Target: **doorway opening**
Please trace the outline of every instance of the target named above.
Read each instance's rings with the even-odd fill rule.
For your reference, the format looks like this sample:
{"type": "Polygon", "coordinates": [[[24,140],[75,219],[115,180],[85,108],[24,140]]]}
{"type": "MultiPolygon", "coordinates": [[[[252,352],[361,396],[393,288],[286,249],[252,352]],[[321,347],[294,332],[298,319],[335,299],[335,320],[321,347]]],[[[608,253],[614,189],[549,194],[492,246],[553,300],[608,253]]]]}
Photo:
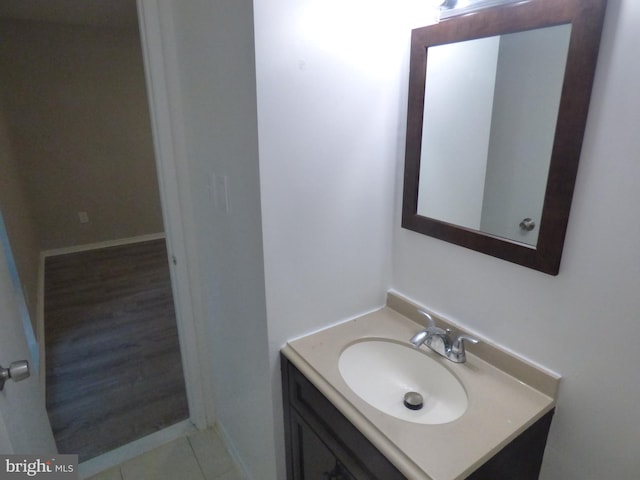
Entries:
{"type": "MultiPolygon", "coordinates": [[[[12,167],[22,210],[6,217],[23,218],[8,226],[30,317],[37,320],[44,292],[51,284],[37,285],[40,251],[84,250],[88,246],[101,248],[95,252],[120,248],[113,246],[105,248],[105,242],[122,242],[134,247],[148,242],[130,242],[126,240],[163,234],[164,229],[153,147],[135,0],[91,1],[56,0],[49,2],[7,2],[0,5],[0,72],[0,116],[9,136],[12,167]]],[[[74,399],[96,388],[94,383],[81,387],[70,387],[64,394],[74,399]]],[[[130,434],[124,442],[146,435],[148,430],[129,424],[130,434]]],[[[86,366],[97,357],[86,347],[76,361],[86,366]]],[[[161,362],[153,362],[153,353],[140,356],[147,363],[138,368],[161,367],[161,362]]],[[[161,337],[177,335],[174,314],[173,325],[162,331],[161,337]]],[[[44,329],[34,322],[38,342],[42,349],[44,329]]],[[[142,343],[154,337],[149,328],[142,328],[142,343]]],[[[1,205],[5,214],[15,207],[14,198],[1,205]]],[[[104,382],[109,376],[106,370],[92,375],[104,382]]],[[[166,247],[163,241],[165,273],[169,272],[166,247]]],[[[80,461],[103,451],[95,448],[80,461]]],[[[125,333],[121,335],[124,345],[132,340],[125,333]]],[[[108,428],[101,428],[100,435],[112,435],[108,428]]],[[[86,270],[98,269],[81,260],[86,270]]],[[[158,429],[165,425],[161,419],[154,423],[158,429]]],[[[67,338],[63,343],[74,343],[78,338],[67,338]]],[[[59,445],[60,453],[79,453],[66,450],[59,445]]],[[[79,417],[75,426],[86,426],[79,417]]],[[[91,442],[95,435],[85,435],[86,441],[91,442]]],[[[136,401],[146,405],[148,397],[136,401]]],[[[62,375],[73,375],[72,371],[63,371],[62,375]]],[[[112,328],[118,322],[112,315],[112,328]]],[[[182,358],[179,350],[173,358],[182,358]]],[[[81,287],[70,287],[76,293],[81,287]]],[[[113,386],[121,382],[111,379],[113,386]]]]}
{"type": "Polygon", "coordinates": [[[80,461],[88,460],[187,419],[189,415],[166,248],[164,237],[119,245],[45,257],[45,286],[44,297],[46,356],[46,406],[59,452],[78,454],[80,461]]]}

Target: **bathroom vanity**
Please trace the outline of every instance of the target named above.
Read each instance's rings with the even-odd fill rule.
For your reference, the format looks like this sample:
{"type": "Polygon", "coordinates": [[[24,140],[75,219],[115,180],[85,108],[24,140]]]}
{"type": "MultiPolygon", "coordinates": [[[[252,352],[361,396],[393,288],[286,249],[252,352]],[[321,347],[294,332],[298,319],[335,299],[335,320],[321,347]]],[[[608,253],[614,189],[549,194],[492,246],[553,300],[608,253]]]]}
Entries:
{"type": "MultiPolygon", "coordinates": [[[[466,363],[456,364],[423,348],[419,350],[419,355],[426,355],[425,362],[437,362],[463,385],[467,403],[463,414],[453,421],[421,423],[426,414],[420,412],[398,417],[394,411],[386,412],[374,399],[361,397],[346,382],[339,366],[342,353],[350,346],[363,342],[389,342],[407,347],[417,354],[408,343],[409,338],[422,328],[416,306],[399,296],[390,293],[387,306],[380,310],[287,344],[281,354],[288,480],[390,480],[407,478],[412,480],[499,479],[537,479],[553,413],[559,377],[527,362],[484,340],[468,349],[466,363]]],[[[462,333],[466,332],[438,318],[438,324],[462,333]]],[[[373,379],[377,380],[373,361],[370,366],[373,379]]],[[[411,383],[410,373],[402,382],[411,383]]]]}

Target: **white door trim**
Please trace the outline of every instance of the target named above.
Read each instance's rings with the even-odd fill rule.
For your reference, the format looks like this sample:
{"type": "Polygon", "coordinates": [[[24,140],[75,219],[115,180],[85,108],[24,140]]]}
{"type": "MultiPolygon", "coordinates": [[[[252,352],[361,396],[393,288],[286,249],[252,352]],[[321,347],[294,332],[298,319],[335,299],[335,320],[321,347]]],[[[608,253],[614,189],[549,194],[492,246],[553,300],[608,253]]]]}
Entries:
{"type": "Polygon", "coordinates": [[[213,424],[212,385],[208,371],[209,362],[206,345],[205,325],[198,267],[193,211],[190,198],[182,109],[180,97],[177,56],[171,13],[171,3],[160,0],[137,0],[141,39],[150,107],[150,113],[164,222],[165,226],[176,308],[177,320],[191,420],[199,430],[213,424]]]}

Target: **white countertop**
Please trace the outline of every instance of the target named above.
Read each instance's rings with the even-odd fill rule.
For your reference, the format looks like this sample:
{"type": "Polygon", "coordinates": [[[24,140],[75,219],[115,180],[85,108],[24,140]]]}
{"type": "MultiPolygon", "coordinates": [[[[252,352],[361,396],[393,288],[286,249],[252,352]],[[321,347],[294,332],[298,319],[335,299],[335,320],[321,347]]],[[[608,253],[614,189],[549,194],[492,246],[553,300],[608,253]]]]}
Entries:
{"type": "MultiPolygon", "coordinates": [[[[456,364],[423,347],[424,354],[431,356],[447,368],[461,381],[468,395],[468,409],[460,418],[449,423],[438,425],[416,424],[384,414],[364,401],[348,387],[338,370],[338,359],[343,350],[356,341],[379,338],[407,342],[422,326],[388,307],[300,339],[289,342],[282,350],[284,355],[409,479],[440,480],[463,479],[494,455],[555,406],[554,391],[544,393],[502,370],[517,371],[537,368],[525,362],[518,367],[500,369],[468,351],[466,363],[456,364]]],[[[522,375],[527,379],[549,376],[548,383],[557,386],[558,377],[544,371],[535,371],[532,376],[522,375]]],[[[522,362],[510,353],[500,352],[498,356],[504,361],[522,362]]]]}

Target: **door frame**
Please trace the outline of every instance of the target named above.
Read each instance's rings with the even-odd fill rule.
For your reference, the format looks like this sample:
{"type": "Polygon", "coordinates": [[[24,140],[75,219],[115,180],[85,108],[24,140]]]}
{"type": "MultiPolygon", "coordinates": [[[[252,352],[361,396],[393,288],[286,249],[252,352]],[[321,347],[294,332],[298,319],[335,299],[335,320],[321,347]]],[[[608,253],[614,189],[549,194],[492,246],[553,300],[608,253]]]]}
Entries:
{"type": "MultiPolygon", "coordinates": [[[[213,390],[206,339],[206,327],[199,276],[194,221],[189,194],[188,171],[181,109],[176,44],[172,26],[171,3],[160,0],[136,0],[150,116],[154,145],[155,158],[166,237],[180,346],[191,423],[200,430],[214,424],[213,390]]],[[[10,445],[11,438],[3,419],[0,417],[0,447],[10,445]]],[[[40,369],[44,403],[44,355],[41,350],[40,369]]],[[[40,349],[44,344],[44,337],[39,335],[40,349]]],[[[44,324],[38,320],[38,329],[44,324]]],[[[39,305],[38,317],[42,311],[39,305]]]]}
{"type": "Polygon", "coordinates": [[[206,329],[198,266],[195,222],[190,195],[181,99],[180,95],[177,56],[171,11],[171,3],[160,0],[136,0],[138,12],[139,26],[150,110],[150,115],[163,216],[164,221],[180,343],[191,422],[200,430],[214,424],[214,414],[212,402],[213,385],[208,371],[209,359],[206,342],[206,329]]]}

